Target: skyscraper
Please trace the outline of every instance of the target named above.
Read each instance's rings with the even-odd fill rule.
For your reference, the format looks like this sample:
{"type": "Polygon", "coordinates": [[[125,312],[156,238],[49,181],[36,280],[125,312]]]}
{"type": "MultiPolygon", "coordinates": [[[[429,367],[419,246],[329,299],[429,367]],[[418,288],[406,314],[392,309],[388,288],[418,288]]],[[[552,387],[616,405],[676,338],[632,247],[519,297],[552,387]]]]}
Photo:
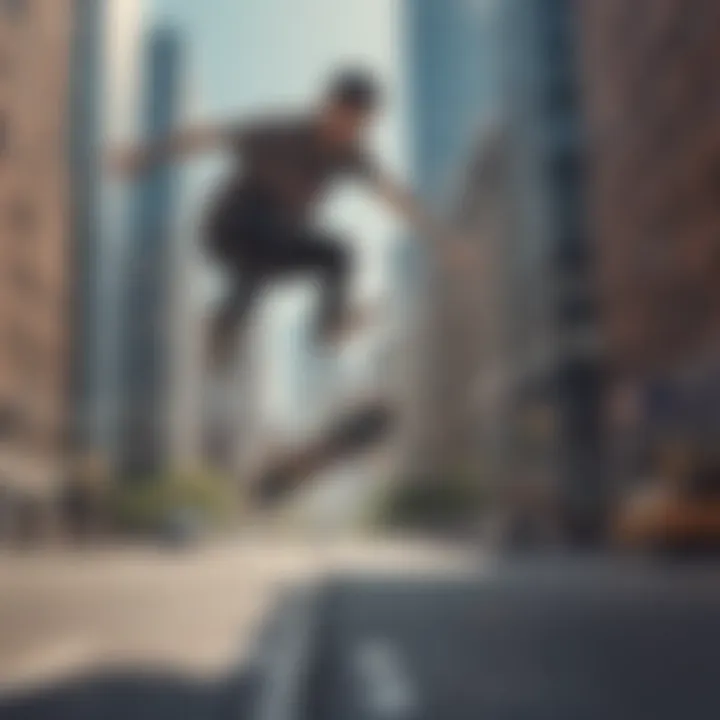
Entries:
{"type": "Polygon", "coordinates": [[[98,317],[97,274],[100,263],[100,148],[102,127],[101,96],[108,88],[103,86],[105,66],[104,47],[105,4],[92,0],[76,0],[71,82],[71,107],[70,150],[72,181],[71,208],[73,286],[73,322],[71,382],[71,410],[70,427],[73,446],[80,453],[96,447],[98,380],[97,365],[98,317]]]}
{"type": "MultiPolygon", "coordinates": [[[[497,57],[495,53],[496,3],[486,0],[408,0],[405,4],[405,47],[410,99],[409,129],[412,140],[412,165],[414,183],[425,201],[446,214],[460,189],[459,184],[468,154],[482,127],[497,110],[497,57]]],[[[418,377],[412,390],[415,420],[406,440],[408,470],[412,475],[419,468],[437,471],[442,464],[441,457],[451,450],[452,445],[444,441],[453,431],[451,403],[448,383],[462,381],[452,369],[453,361],[466,351],[448,337],[450,309],[446,295],[458,279],[447,276],[445,264],[447,252],[442,242],[421,244],[414,252],[413,305],[419,323],[413,341],[414,371],[418,377]],[[445,414],[437,409],[444,406],[445,414]]]]}
{"type": "Polygon", "coordinates": [[[595,159],[591,200],[601,281],[601,312],[613,382],[609,406],[618,408],[609,419],[616,445],[635,444],[635,460],[624,457],[617,468],[624,477],[648,472],[647,452],[672,437],[714,446],[720,426],[717,392],[720,244],[716,228],[720,215],[717,202],[719,129],[717,121],[716,73],[720,31],[720,6],[714,1],[647,3],[639,14],[634,7],[616,0],[585,0],[580,2],[591,150],[595,159]]]}
{"type": "Polygon", "coordinates": [[[572,4],[564,0],[510,0],[494,3],[426,3],[411,6],[431,13],[414,31],[423,33],[423,43],[442,57],[430,67],[427,56],[414,57],[413,69],[423,102],[415,105],[419,127],[417,153],[422,186],[437,188],[440,157],[456,169],[442,174],[455,177],[447,195],[457,226],[477,244],[476,264],[451,268],[440,251],[429,291],[429,423],[433,430],[422,446],[431,452],[430,465],[447,472],[449,463],[479,465],[489,459],[485,440],[491,436],[504,447],[490,473],[510,481],[537,482],[549,489],[556,506],[596,506],[599,489],[599,384],[583,196],[583,122],[579,108],[574,46],[575,22],[572,4]],[[467,41],[484,45],[484,52],[475,56],[475,83],[466,67],[461,72],[463,92],[476,102],[452,97],[446,87],[457,87],[458,57],[467,41]],[[471,11],[477,14],[476,24],[460,27],[452,18],[471,11]],[[454,135],[462,129],[471,130],[461,141],[454,135]],[[538,436],[537,419],[542,415],[544,430],[538,436]],[[468,27],[476,33],[468,40],[468,27]]]}
{"type": "Polygon", "coordinates": [[[601,525],[606,498],[601,423],[602,362],[596,313],[595,280],[586,204],[586,123],[580,99],[580,38],[577,6],[568,0],[515,0],[505,5],[508,16],[504,45],[507,49],[507,118],[513,149],[512,171],[516,180],[512,262],[513,292],[510,298],[510,339],[512,356],[530,360],[519,364],[518,380],[527,393],[520,392],[518,421],[521,438],[537,410],[546,415],[553,430],[546,443],[547,473],[552,480],[555,507],[562,530],[574,535],[596,533],[601,525]]]}
{"type": "Polygon", "coordinates": [[[405,4],[405,36],[406,56],[409,64],[410,110],[413,173],[422,194],[431,201],[449,197],[453,178],[474,134],[480,127],[484,118],[493,110],[496,77],[493,70],[495,64],[493,22],[495,0],[408,0],[405,4]]]}
{"type": "MultiPolygon", "coordinates": [[[[124,355],[122,374],[123,407],[121,414],[121,463],[124,473],[136,475],[157,471],[162,465],[167,449],[169,394],[171,387],[170,361],[172,354],[171,282],[173,265],[171,249],[179,179],[172,168],[163,166],[156,169],[140,181],[135,191],[133,216],[135,224],[128,245],[128,274],[125,281],[122,351],[124,355]]],[[[182,44],[175,28],[158,26],[148,33],[145,51],[145,82],[142,114],[144,139],[151,141],[168,133],[177,123],[181,99],[182,44]]]]}

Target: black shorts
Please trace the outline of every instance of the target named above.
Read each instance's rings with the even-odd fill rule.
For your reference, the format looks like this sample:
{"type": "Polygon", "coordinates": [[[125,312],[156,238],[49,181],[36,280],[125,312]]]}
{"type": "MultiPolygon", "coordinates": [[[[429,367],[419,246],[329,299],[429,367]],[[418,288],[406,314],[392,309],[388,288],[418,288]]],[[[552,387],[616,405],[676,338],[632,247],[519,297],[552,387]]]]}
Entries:
{"type": "Polygon", "coordinates": [[[309,232],[297,220],[291,220],[276,201],[259,191],[244,190],[242,194],[235,193],[228,198],[221,198],[212,209],[205,225],[206,246],[212,259],[223,264],[270,262],[274,253],[309,232]]]}
{"type": "Polygon", "coordinates": [[[350,259],[346,246],[335,238],[303,224],[296,219],[289,217],[275,202],[260,194],[254,196],[247,194],[242,201],[220,206],[210,216],[206,231],[207,244],[211,259],[227,270],[238,271],[247,274],[273,274],[296,270],[327,269],[341,273],[346,270],[350,259]]]}

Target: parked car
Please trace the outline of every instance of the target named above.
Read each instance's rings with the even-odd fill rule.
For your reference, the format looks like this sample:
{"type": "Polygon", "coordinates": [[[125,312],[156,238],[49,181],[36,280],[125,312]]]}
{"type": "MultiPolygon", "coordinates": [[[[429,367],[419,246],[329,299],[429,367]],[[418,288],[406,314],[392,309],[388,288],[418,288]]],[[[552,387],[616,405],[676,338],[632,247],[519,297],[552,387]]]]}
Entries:
{"type": "Polygon", "coordinates": [[[668,463],[660,467],[657,479],[631,492],[621,500],[613,521],[613,538],[620,547],[642,549],[674,549],[713,550],[720,549],[720,457],[714,457],[704,454],[697,454],[680,463],[668,463]]]}

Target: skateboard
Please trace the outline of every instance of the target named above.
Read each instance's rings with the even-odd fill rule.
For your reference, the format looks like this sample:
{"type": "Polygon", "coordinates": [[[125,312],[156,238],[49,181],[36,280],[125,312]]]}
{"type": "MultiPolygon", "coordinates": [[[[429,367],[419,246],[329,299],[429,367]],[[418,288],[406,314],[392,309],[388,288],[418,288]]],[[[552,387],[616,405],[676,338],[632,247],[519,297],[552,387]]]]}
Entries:
{"type": "Polygon", "coordinates": [[[381,401],[370,401],[354,407],[338,415],[314,438],[300,446],[281,451],[263,466],[251,485],[251,492],[254,502],[261,507],[274,505],[305,483],[310,477],[342,460],[349,460],[368,450],[387,437],[393,427],[394,415],[393,408],[381,401]]]}

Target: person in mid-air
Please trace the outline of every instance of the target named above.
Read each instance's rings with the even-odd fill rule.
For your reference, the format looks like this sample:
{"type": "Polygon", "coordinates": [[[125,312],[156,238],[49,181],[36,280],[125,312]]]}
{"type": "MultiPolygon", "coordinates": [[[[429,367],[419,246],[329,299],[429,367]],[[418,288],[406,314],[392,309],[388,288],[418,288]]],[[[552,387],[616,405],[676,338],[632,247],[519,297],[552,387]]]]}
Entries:
{"type": "Polygon", "coordinates": [[[348,246],[311,224],[312,213],[330,182],[348,175],[363,179],[385,200],[423,233],[443,234],[412,196],[381,172],[364,148],[364,135],[381,103],[381,90],[371,75],[353,68],[335,75],[318,106],[303,116],[277,116],[244,123],[191,128],[137,149],[122,150],[114,157],[116,169],[128,175],[140,175],[159,164],[213,150],[225,149],[237,159],[237,165],[229,180],[213,200],[205,221],[206,244],[221,267],[234,279],[229,292],[213,316],[210,335],[210,357],[216,362],[225,362],[258,292],[267,282],[291,272],[315,276],[321,282],[322,296],[316,327],[319,342],[336,342],[357,326],[362,314],[350,312],[347,295],[352,263],[348,246]]]}

